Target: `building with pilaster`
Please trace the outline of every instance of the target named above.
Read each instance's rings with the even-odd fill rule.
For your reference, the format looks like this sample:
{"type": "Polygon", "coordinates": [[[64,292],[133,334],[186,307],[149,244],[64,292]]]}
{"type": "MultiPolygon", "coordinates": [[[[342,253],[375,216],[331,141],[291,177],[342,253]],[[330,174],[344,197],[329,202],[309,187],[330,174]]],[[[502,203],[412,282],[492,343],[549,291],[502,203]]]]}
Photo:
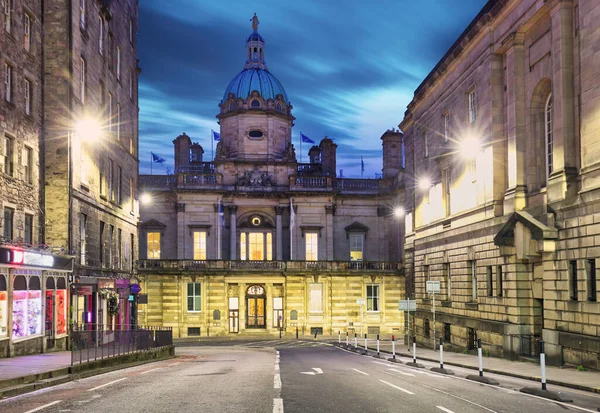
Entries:
{"type": "Polygon", "coordinates": [[[408,278],[414,280],[417,301],[416,334],[418,341],[432,346],[436,330],[449,346],[458,350],[475,348],[478,337],[490,354],[508,357],[536,357],[539,340],[544,340],[548,360],[600,369],[600,305],[598,301],[597,266],[600,255],[600,198],[598,173],[600,116],[600,69],[596,63],[600,55],[600,4],[593,0],[490,0],[414,93],[400,127],[405,134],[406,174],[418,183],[406,188],[406,226],[405,263],[408,278]],[[441,292],[434,295],[426,292],[426,281],[441,281],[441,292]],[[434,298],[437,302],[435,317],[432,311],[434,298]]]}
{"type": "Polygon", "coordinates": [[[400,272],[400,226],[391,212],[397,199],[395,173],[400,167],[402,145],[397,143],[400,132],[390,131],[381,138],[391,149],[383,179],[348,179],[336,177],[336,144],[327,136],[309,150],[310,163],[298,163],[291,137],[293,122],[292,105],[281,83],[267,68],[265,61],[265,41],[258,32],[258,19],[254,16],[253,30],[246,42],[244,69],[230,82],[219,105],[220,137],[213,160],[204,161],[202,148],[184,133],[174,140],[175,175],[140,175],[141,190],[153,199],[141,205],[140,258],[139,271],[147,297],[147,305],[140,305],[140,319],[149,324],[172,327],[177,337],[261,333],[305,334],[346,332],[361,334],[400,334],[404,318],[398,309],[398,300],[404,297],[404,279],[400,272]]]}

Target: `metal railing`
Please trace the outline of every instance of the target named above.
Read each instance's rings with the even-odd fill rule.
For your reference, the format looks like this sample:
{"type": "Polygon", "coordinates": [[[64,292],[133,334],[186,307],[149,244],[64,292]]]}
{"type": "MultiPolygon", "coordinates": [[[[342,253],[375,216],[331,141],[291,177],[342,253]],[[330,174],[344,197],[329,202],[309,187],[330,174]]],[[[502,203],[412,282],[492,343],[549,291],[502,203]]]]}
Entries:
{"type": "Polygon", "coordinates": [[[71,333],[71,365],[80,364],[126,354],[154,349],[173,345],[172,331],[171,327],[139,326],[125,326],[121,329],[115,329],[99,324],[85,324],[72,327],[71,333]]]}

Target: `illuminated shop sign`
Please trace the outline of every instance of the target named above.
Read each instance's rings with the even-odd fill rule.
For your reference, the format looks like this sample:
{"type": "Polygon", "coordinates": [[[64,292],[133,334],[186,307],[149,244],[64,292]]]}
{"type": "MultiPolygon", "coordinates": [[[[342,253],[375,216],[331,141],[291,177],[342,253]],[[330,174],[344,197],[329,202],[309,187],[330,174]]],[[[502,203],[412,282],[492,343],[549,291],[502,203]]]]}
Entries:
{"type": "Polygon", "coordinates": [[[72,258],[55,257],[51,255],[30,251],[21,250],[21,249],[0,248],[0,263],[4,264],[21,265],[39,267],[67,269],[72,269],[72,258]]]}

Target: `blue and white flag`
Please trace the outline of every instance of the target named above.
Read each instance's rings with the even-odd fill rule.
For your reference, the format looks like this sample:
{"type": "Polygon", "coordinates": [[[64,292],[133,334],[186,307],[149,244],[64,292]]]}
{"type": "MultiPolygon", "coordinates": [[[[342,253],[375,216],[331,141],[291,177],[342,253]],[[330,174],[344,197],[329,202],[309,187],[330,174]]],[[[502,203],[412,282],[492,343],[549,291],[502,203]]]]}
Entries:
{"type": "Polygon", "coordinates": [[[315,144],[315,141],[314,141],[305,135],[301,132],[300,131],[301,138],[301,142],[306,143],[310,143],[315,144]]]}
{"type": "Polygon", "coordinates": [[[361,173],[363,173],[365,168],[364,161],[362,155],[361,156],[361,173]]]}
{"type": "Polygon", "coordinates": [[[157,155],[152,152],[151,151],[152,161],[152,162],[159,163],[163,163],[167,161],[163,158],[157,155]]]}
{"type": "Polygon", "coordinates": [[[213,130],[211,130],[212,134],[212,137],[214,141],[220,141],[221,137],[220,139],[220,133],[216,132],[213,130]]]}

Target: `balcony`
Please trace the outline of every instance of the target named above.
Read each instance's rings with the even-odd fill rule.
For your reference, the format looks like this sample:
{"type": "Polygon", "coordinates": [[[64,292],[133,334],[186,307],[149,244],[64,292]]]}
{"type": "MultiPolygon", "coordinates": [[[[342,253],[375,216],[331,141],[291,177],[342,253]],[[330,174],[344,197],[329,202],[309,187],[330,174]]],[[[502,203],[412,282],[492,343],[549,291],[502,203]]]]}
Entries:
{"type": "Polygon", "coordinates": [[[331,273],[380,273],[399,274],[401,267],[401,262],[365,261],[263,261],[229,260],[161,260],[144,259],[138,261],[138,270],[142,273],[176,273],[184,271],[189,272],[200,271],[204,273],[234,272],[245,273],[257,271],[263,273],[288,273],[314,271],[319,271],[331,273]]]}

